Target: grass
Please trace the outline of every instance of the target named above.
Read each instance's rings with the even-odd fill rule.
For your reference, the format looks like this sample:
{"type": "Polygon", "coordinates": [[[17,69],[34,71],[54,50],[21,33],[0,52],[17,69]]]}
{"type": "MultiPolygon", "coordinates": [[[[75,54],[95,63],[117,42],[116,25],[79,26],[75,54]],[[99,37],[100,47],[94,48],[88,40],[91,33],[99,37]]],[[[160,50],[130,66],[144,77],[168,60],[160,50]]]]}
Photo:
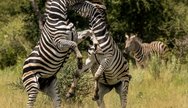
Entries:
{"type": "MultiPolygon", "coordinates": [[[[181,65],[180,64],[181,68],[174,68],[179,65],[171,65],[174,63],[168,63],[170,64],[166,67],[162,66],[160,68],[160,77],[156,79],[152,73],[152,68],[149,67],[143,70],[135,68],[131,65],[130,68],[130,72],[133,78],[132,79],[129,86],[128,103],[127,108],[183,108],[188,108],[188,73],[187,64],[185,65],[181,65]]],[[[27,99],[27,95],[25,91],[21,89],[18,89],[10,85],[14,82],[18,82],[18,80],[20,76],[22,65],[21,63],[18,63],[18,65],[13,67],[6,68],[5,70],[0,70],[0,106],[4,108],[25,108],[26,101],[27,99]]],[[[97,106],[95,102],[91,100],[92,94],[87,97],[83,99],[83,104],[81,105],[77,103],[71,104],[67,102],[63,101],[62,106],[65,106],[62,108],[96,108],[97,106]]],[[[119,97],[115,92],[113,89],[111,92],[106,95],[105,94],[105,98],[106,108],[120,108],[120,101],[119,97]]],[[[50,99],[45,95],[41,93],[39,93],[36,104],[35,108],[52,108],[52,104],[50,99]]]]}

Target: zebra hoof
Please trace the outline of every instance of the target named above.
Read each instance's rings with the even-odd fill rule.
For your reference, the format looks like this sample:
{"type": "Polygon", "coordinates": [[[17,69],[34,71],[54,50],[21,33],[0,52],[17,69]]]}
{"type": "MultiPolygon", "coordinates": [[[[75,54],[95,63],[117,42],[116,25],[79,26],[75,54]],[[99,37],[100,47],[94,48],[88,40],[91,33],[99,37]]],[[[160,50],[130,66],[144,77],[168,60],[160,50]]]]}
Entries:
{"type": "Polygon", "coordinates": [[[96,96],[92,97],[92,100],[95,101],[99,100],[99,96],[96,96]]]}
{"type": "Polygon", "coordinates": [[[82,58],[78,58],[78,63],[77,61],[78,69],[82,69],[83,65],[83,63],[82,58]]]}

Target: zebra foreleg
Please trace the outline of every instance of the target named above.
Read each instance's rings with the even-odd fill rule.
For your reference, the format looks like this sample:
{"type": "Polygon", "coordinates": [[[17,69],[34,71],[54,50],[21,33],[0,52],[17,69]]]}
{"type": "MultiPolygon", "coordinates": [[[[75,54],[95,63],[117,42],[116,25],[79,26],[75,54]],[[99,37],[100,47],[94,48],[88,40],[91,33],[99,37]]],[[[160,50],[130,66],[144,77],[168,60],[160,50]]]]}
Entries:
{"type": "Polygon", "coordinates": [[[74,96],[75,95],[75,91],[78,81],[80,78],[80,74],[77,69],[75,73],[73,76],[73,83],[72,81],[71,86],[69,90],[66,95],[67,98],[70,98],[74,96]]]}
{"type": "Polygon", "coordinates": [[[73,51],[75,52],[77,58],[78,58],[82,59],[82,55],[79,49],[78,48],[77,43],[76,42],[65,39],[61,39],[60,41],[59,39],[59,43],[58,41],[56,46],[60,49],[70,48],[74,50],[73,51]]]}
{"type": "Polygon", "coordinates": [[[82,59],[82,55],[79,49],[78,48],[77,43],[76,42],[64,39],[62,39],[58,42],[57,43],[57,47],[60,49],[70,48],[73,49],[74,53],[75,52],[77,59],[77,64],[79,69],[81,69],[83,64],[82,59]]]}
{"type": "Polygon", "coordinates": [[[99,93],[98,95],[99,90],[99,86],[98,82],[99,84],[98,80],[95,80],[94,85],[94,96],[92,98],[93,101],[97,101],[99,98],[99,93]]]}
{"type": "Polygon", "coordinates": [[[79,79],[80,79],[80,74],[87,71],[90,67],[91,69],[91,65],[92,66],[94,62],[90,60],[92,59],[91,58],[87,58],[86,61],[86,65],[80,70],[81,69],[76,70],[76,71],[73,75],[73,81],[69,90],[67,94],[66,95],[67,98],[69,98],[73,96],[74,96],[76,87],[79,79]]]}
{"type": "Polygon", "coordinates": [[[77,42],[78,44],[85,40],[87,37],[91,37],[93,34],[91,30],[89,29],[79,32],[77,32],[78,34],[78,38],[77,42]]]}
{"type": "Polygon", "coordinates": [[[94,76],[95,85],[94,86],[94,95],[92,99],[94,100],[98,100],[99,99],[98,90],[98,81],[100,77],[105,70],[108,66],[110,64],[110,60],[112,59],[108,58],[110,59],[106,59],[106,58],[102,60],[94,76]]]}
{"type": "Polygon", "coordinates": [[[52,80],[48,80],[50,81],[46,83],[50,83],[46,85],[48,86],[45,86],[44,91],[48,96],[52,98],[54,108],[61,108],[61,102],[60,93],[57,83],[57,79],[55,76],[52,80]]]}

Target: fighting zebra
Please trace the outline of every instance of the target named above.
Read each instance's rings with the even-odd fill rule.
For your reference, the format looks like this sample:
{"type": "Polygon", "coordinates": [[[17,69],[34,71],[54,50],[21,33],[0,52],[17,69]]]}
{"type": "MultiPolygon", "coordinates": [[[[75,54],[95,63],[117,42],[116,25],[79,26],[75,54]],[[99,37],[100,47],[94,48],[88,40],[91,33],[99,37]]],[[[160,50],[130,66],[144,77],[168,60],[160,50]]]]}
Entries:
{"type": "MultiPolygon", "coordinates": [[[[48,12],[45,23],[42,30],[40,39],[39,41],[31,53],[24,62],[22,80],[23,80],[23,84],[26,90],[28,95],[28,99],[27,106],[28,108],[32,108],[36,99],[39,90],[46,93],[47,95],[51,97],[55,108],[60,108],[61,104],[60,94],[57,85],[57,80],[56,75],[63,65],[67,60],[68,59],[71,52],[74,51],[78,60],[78,64],[82,60],[82,56],[77,46],[77,32],[75,32],[75,28],[73,24],[69,22],[68,18],[67,17],[67,11],[68,7],[69,7],[76,3],[84,1],[85,0],[50,0],[51,2],[49,6],[48,12]]],[[[77,67],[81,67],[82,63],[80,66],[77,67]]]]}
{"type": "Polygon", "coordinates": [[[154,41],[150,43],[142,43],[140,39],[135,35],[131,35],[130,38],[126,33],[125,35],[126,39],[125,44],[125,53],[128,53],[135,59],[136,63],[137,66],[143,68],[145,67],[147,63],[146,63],[149,58],[153,55],[157,55],[157,57],[159,57],[164,58],[168,51],[169,51],[167,45],[160,41],[154,41]]]}
{"type": "MultiPolygon", "coordinates": [[[[106,16],[104,6],[94,4],[90,2],[86,1],[85,2],[76,4],[72,7],[70,8],[82,16],[85,17],[89,18],[89,22],[90,28],[93,31],[96,38],[99,44],[98,44],[101,49],[102,53],[92,53],[90,57],[87,59],[87,63],[86,66],[83,66],[83,69],[79,70],[76,71],[77,74],[76,74],[73,82],[71,87],[68,92],[67,96],[71,96],[73,93],[77,83],[78,77],[79,74],[85,71],[90,68],[91,68],[95,81],[95,90],[93,98],[93,100],[96,100],[99,107],[101,108],[105,107],[105,105],[103,99],[104,95],[109,92],[115,87],[116,91],[120,96],[120,97],[122,108],[125,108],[127,103],[127,98],[129,82],[131,77],[131,75],[129,75],[129,71],[128,64],[127,60],[123,57],[122,53],[114,41],[112,37],[111,37],[107,28],[106,16]]],[[[93,51],[94,52],[98,48],[94,48],[93,51]]]]}

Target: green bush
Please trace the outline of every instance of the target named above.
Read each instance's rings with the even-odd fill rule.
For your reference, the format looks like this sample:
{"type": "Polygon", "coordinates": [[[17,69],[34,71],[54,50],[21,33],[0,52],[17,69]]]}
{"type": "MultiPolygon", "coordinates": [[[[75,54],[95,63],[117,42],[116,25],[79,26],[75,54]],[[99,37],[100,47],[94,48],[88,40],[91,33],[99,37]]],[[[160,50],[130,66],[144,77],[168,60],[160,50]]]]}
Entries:
{"type": "Polygon", "coordinates": [[[148,62],[148,69],[151,74],[154,78],[155,79],[161,78],[160,77],[160,72],[162,71],[161,67],[165,64],[162,64],[162,60],[161,60],[156,56],[151,56],[151,58],[148,62]]]}
{"type": "Polygon", "coordinates": [[[16,64],[17,58],[20,57],[25,56],[27,52],[26,48],[24,48],[28,45],[24,45],[24,41],[25,41],[23,37],[22,36],[24,32],[23,29],[24,24],[23,21],[23,17],[25,17],[21,15],[13,18],[9,18],[12,19],[9,23],[5,23],[5,24],[0,30],[0,39],[3,41],[0,41],[1,46],[0,47],[0,68],[5,68],[7,66],[11,66],[15,64],[16,64]]]}
{"type": "Polygon", "coordinates": [[[11,40],[9,44],[3,44],[3,46],[0,46],[0,68],[2,69],[6,67],[6,66],[10,66],[15,65],[17,60],[18,56],[20,56],[24,54],[26,54],[26,50],[24,48],[20,43],[18,40],[11,40]]]}
{"type": "MultiPolygon", "coordinates": [[[[65,96],[69,89],[71,85],[71,83],[73,79],[73,77],[72,76],[76,69],[77,69],[76,62],[75,58],[71,57],[70,58],[59,73],[58,80],[59,78],[59,82],[60,86],[59,84],[60,89],[63,99],[67,99],[66,98],[65,96]]],[[[82,74],[80,81],[79,79],[78,85],[75,92],[75,96],[71,99],[70,98],[69,102],[75,102],[82,103],[83,98],[86,98],[92,91],[93,86],[91,73],[83,73],[83,76],[82,74]]]]}
{"type": "Polygon", "coordinates": [[[116,41],[117,42],[123,42],[124,40],[124,34],[125,32],[130,33],[138,33],[138,37],[139,35],[144,41],[145,42],[149,42],[157,39],[168,40],[168,42],[175,37],[179,37],[183,36],[188,33],[188,13],[187,2],[184,1],[186,0],[178,0],[180,1],[174,0],[124,0],[104,0],[107,7],[107,16],[112,35],[116,41]]]}

